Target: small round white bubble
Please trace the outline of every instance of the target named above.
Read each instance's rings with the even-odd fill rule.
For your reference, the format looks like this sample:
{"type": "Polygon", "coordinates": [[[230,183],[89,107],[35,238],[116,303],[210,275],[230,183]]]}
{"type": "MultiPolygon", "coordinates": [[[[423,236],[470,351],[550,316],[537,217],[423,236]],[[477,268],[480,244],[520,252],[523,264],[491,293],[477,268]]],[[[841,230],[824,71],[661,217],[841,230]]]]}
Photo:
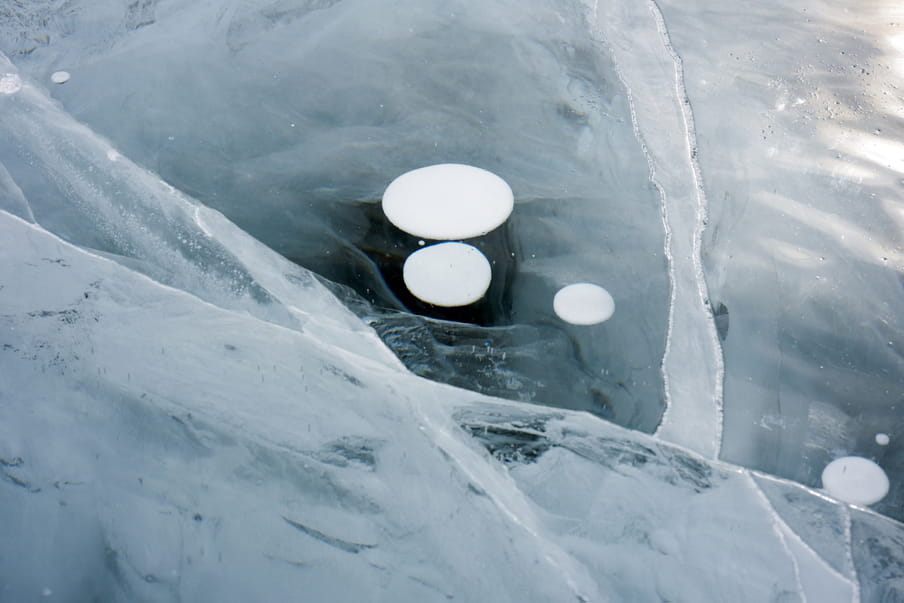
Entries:
{"type": "Polygon", "coordinates": [[[848,456],[836,459],[827,465],[822,474],[823,487],[831,496],[848,503],[860,505],[871,505],[881,500],[888,493],[890,484],[887,475],[881,467],[871,460],[856,456],[848,456]]]}
{"type": "Polygon", "coordinates": [[[601,323],[607,320],[614,314],[615,308],[614,300],[607,290],[600,286],[590,283],[576,283],[562,288],[556,294],[553,301],[553,308],[557,316],[564,321],[576,325],[587,326],[601,323]]]}
{"type": "Polygon", "coordinates": [[[433,244],[417,250],[408,257],[403,266],[403,279],[406,286],[413,295],[424,302],[443,307],[457,307],[471,304],[482,298],[489,287],[491,280],[491,266],[483,253],[473,246],[457,242],[433,244]]]}
{"type": "Polygon", "coordinates": [[[19,76],[13,73],[7,73],[0,76],[0,94],[10,95],[19,91],[22,87],[22,82],[19,76]]]}
{"type": "Polygon", "coordinates": [[[890,442],[890,438],[888,434],[884,433],[877,433],[875,437],[876,443],[882,446],[887,446],[890,442]]]}
{"type": "Polygon", "coordinates": [[[70,73],[65,71],[57,71],[52,74],[50,79],[53,83],[58,84],[63,84],[67,82],[71,77],[70,73]]]}

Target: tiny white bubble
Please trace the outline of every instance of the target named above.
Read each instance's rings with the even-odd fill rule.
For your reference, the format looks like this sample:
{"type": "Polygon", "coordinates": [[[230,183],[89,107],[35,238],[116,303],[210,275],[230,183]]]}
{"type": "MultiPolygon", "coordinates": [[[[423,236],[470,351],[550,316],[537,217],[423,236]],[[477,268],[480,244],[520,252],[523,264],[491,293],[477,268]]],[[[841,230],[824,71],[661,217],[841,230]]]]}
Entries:
{"type": "Polygon", "coordinates": [[[57,71],[52,74],[50,79],[53,83],[58,84],[63,84],[69,81],[71,77],[70,73],[65,71],[57,71]]]}

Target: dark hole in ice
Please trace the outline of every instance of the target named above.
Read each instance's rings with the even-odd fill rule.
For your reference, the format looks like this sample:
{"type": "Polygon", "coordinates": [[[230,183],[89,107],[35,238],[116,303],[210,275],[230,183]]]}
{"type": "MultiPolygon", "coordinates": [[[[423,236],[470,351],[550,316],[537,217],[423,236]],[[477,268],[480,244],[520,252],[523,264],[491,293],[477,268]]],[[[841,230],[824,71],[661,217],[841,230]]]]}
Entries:
{"type": "Polygon", "coordinates": [[[719,338],[723,341],[726,339],[730,324],[729,317],[729,312],[727,306],[723,303],[720,302],[716,307],[713,314],[715,324],[719,338]]]}
{"type": "Polygon", "coordinates": [[[551,447],[551,444],[543,434],[528,430],[523,430],[512,426],[500,425],[485,425],[462,424],[463,428],[480,442],[497,459],[506,464],[521,464],[534,462],[551,447]]]}
{"type": "Polygon", "coordinates": [[[512,233],[506,224],[483,236],[465,241],[477,248],[490,260],[492,275],[490,287],[482,299],[464,307],[443,307],[421,301],[409,292],[403,280],[402,270],[406,258],[421,248],[439,241],[425,240],[401,231],[386,219],[378,202],[357,202],[347,205],[348,211],[358,213],[362,219],[336,224],[336,233],[349,247],[311,258],[290,258],[332,281],[346,285],[373,305],[389,309],[401,310],[436,319],[483,326],[511,325],[511,285],[517,265],[512,250],[512,233]]]}
{"type": "Polygon", "coordinates": [[[659,424],[659,387],[632,366],[609,370],[609,365],[628,364],[616,356],[603,356],[610,327],[603,325],[588,327],[567,325],[555,316],[551,301],[559,284],[552,277],[521,268],[526,249],[551,248],[551,258],[566,255],[581,242],[559,239],[553,244],[543,224],[555,219],[553,198],[546,204],[530,203],[514,212],[504,224],[484,236],[463,241],[478,248],[491,263],[492,279],[484,298],[473,304],[456,308],[439,307],[419,301],[408,290],[401,275],[406,257],[434,241],[407,234],[388,221],[375,197],[346,202],[336,197],[309,206],[317,213],[303,221],[287,216],[301,234],[270,242],[285,256],[318,275],[318,279],[363,320],[369,324],[409,370],[423,377],[492,396],[587,412],[625,426],[647,431],[659,424]],[[540,240],[522,240],[521,229],[531,233],[540,240]]]}

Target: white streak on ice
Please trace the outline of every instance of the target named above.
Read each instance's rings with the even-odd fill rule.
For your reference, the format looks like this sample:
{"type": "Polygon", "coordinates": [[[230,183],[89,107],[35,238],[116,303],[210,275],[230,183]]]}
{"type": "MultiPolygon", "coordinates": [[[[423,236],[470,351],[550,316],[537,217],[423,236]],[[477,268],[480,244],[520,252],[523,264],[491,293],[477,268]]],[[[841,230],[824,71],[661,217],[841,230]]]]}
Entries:
{"type": "Polygon", "coordinates": [[[196,206],[194,212],[194,220],[197,225],[201,230],[207,237],[212,237],[212,233],[207,227],[201,215],[201,206],[196,206]]]}
{"type": "Polygon", "coordinates": [[[716,458],[721,447],[722,427],[723,361],[703,271],[701,254],[702,235],[707,219],[706,201],[696,157],[696,137],[693,116],[685,86],[681,59],[672,46],[666,25],[658,6],[651,0],[645,8],[634,3],[596,2],[590,9],[602,40],[609,46],[617,71],[626,91],[635,132],[650,167],[650,179],[661,196],[665,238],[665,253],[669,266],[671,290],[667,340],[662,365],[666,409],[656,435],[694,450],[708,458],[716,458]],[[662,81],[674,82],[674,95],[662,95],[662,81]]]}
{"type": "Polygon", "coordinates": [[[861,603],[861,591],[860,582],[855,561],[853,555],[852,522],[850,507],[846,505],[841,505],[842,513],[844,520],[844,537],[847,563],[851,570],[853,581],[853,591],[852,603],[861,603]]]}

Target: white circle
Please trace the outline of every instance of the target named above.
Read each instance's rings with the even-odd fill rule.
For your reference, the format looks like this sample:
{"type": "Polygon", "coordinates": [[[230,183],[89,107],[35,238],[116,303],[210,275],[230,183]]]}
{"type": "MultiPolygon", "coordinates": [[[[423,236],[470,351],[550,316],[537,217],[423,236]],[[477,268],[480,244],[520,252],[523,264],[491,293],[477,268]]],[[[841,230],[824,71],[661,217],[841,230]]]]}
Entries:
{"type": "Polygon", "coordinates": [[[437,306],[448,307],[464,306],[476,302],[484,296],[491,282],[491,268],[489,262],[482,252],[473,246],[457,242],[434,244],[417,250],[408,257],[403,266],[403,279],[407,288],[414,296],[423,301],[437,306]]]}
{"type": "Polygon", "coordinates": [[[875,436],[876,443],[882,446],[887,446],[890,442],[890,438],[888,434],[884,433],[877,433],[875,436]]]}
{"type": "Polygon", "coordinates": [[[606,289],[592,283],[578,283],[564,287],[557,292],[553,301],[553,307],[556,314],[563,320],[572,324],[585,326],[601,323],[609,319],[615,311],[615,304],[613,299],[606,289]]]}
{"type": "Polygon", "coordinates": [[[7,73],[0,76],[0,94],[10,95],[19,91],[22,87],[22,82],[19,76],[13,73],[7,73]]]}
{"type": "Polygon", "coordinates": [[[827,465],[822,474],[822,480],[823,486],[828,493],[834,497],[845,502],[861,505],[871,505],[881,500],[889,492],[889,481],[887,476],[880,466],[868,459],[856,456],[848,456],[836,459],[827,465]]]}
{"type": "Polygon", "coordinates": [[[57,84],[61,84],[65,83],[69,80],[71,76],[69,72],[63,71],[57,71],[52,74],[50,79],[53,83],[57,84]]]}
{"type": "Polygon", "coordinates": [[[513,192],[505,181],[491,172],[476,167],[459,164],[438,164],[407,172],[391,182],[384,193],[381,206],[389,221],[404,232],[427,239],[444,240],[466,239],[486,234],[501,225],[510,215],[514,206],[513,192]]]}

